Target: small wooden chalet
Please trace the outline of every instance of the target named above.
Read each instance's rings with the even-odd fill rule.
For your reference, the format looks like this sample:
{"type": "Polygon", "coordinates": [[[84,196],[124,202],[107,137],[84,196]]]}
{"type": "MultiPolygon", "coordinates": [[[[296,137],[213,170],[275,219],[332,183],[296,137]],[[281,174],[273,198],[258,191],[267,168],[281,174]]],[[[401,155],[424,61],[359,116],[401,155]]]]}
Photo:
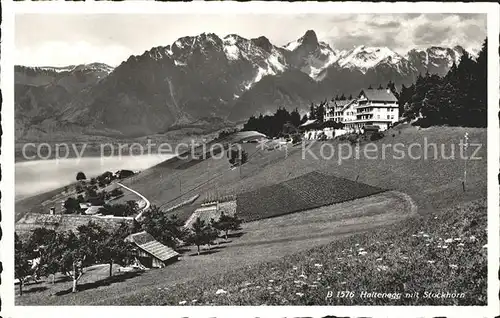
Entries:
{"type": "Polygon", "coordinates": [[[155,240],[152,235],[144,231],[127,236],[126,241],[132,243],[136,246],[136,257],[139,262],[146,267],[151,268],[162,268],[169,264],[178,261],[179,253],[155,240]]]}

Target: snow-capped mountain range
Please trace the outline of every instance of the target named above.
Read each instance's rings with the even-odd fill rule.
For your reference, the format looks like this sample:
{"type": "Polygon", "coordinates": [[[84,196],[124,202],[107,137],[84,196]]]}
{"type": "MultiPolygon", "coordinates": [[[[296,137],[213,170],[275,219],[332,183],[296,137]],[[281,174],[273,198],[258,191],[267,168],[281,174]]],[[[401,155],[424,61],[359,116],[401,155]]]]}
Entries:
{"type": "Polygon", "coordinates": [[[117,135],[144,135],[156,133],[174,125],[179,125],[208,117],[220,117],[235,121],[243,120],[256,113],[274,109],[278,106],[307,108],[311,101],[317,101],[340,93],[355,94],[368,85],[385,85],[390,79],[398,85],[411,84],[419,73],[428,72],[444,75],[454,62],[458,63],[464,51],[462,47],[447,48],[433,47],[422,50],[412,50],[403,56],[386,47],[367,47],[362,45],[350,50],[337,50],[326,43],[319,41],[314,31],[309,30],[300,38],[283,46],[276,46],[263,36],[252,39],[247,39],[233,33],[222,38],[212,33],[207,33],[179,38],[170,45],[154,47],[140,55],[132,56],[115,68],[99,63],[60,68],[50,67],[16,67],[16,115],[18,137],[33,133],[33,128],[49,132],[68,127],[81,133],[96,131],[117,135]]]}

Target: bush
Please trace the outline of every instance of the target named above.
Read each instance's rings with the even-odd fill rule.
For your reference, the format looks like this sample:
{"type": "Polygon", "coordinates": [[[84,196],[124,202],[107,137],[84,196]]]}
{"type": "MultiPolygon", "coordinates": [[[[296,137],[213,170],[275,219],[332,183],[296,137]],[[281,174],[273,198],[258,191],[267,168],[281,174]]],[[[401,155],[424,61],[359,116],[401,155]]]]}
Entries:
{"type": "Polygon", "coordinates": [[[352,144],[356,144],[358,141],[358,135],[356,134],[350,134],[346,137],[348,141],[352,144]]]}
{"type": "Polygon", "coordinates": [[[118,178],[121,179],[127,178],[134,175],[134,172],[130,170],[120,170],[118,173],[118,178]]]}
{"type": "Polygon", "coordinates": [[[301,135],[297,134],[296,134],[292,136],[292,143],[294,144],[299,143],[303,140],[302,139],[301,135]]]}
{"type": "Polygon", "coordinates": [[[79,211],[80,205],[79,207],[80,202],[76,199],[72,197],[69,197],[64,203],[65,212],[63,213],[67,214],[71,214],[75,213],[79,211]]]}
{"type": "Polygon", "coordinates": [[[75,187],[75,191],[78,193],[80,193],[84,192],[84,188],[79,184],[78,183],[75,187]]]}
{"type": "Polygon", "coordinates": [[[233,148],[229,150],[228,151],[229,163],[234,166],[242,165],[248,161],[248,154],[245,150],[241,149],[233,148]]]}
{"type": "Polygon", "coordinates": [[[384,136],[384,134],[380,132],[375,132],[373,133],[372,133],[370,137],[370,141],[375,141],[383,138],[384,136]]]}
{"type": "Polygon", "coordinates": [[[418,126],[422,128],[427,128],[433,125],[432,121],[430,119],[426,118],[421,118],[419,119],[413,123],[411,124],[414,126],[418,126]]]}
{"type": "Polygon", "coordinates": [[[121,189],[117,188],[113,189],[110,193],[111,197],[117,197],[123,194],[123,191],[121,189]]]}
{"type": "Polygon", "coordinates": [[[87,179],[85,174],[82,172],[78,172],[76,176],[76,180],[78,181],[85,180],[87,179]]]}

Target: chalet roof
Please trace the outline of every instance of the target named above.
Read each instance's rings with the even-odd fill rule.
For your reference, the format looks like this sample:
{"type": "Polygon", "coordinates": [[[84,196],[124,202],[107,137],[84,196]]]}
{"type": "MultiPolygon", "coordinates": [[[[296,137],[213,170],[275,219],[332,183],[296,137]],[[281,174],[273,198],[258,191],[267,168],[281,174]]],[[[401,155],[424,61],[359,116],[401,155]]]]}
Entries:
{"type": "Polygon", "coordinates": [[[144,231],[130,235],[126,238],[126,242],[127,241],[135,243],[138,247],[162,261],[165,261],[179,255],[177,252],[155,240],[152,235],[144,231]]]}
{"type": "Polygon", "coordinates": [[[366,89],[362,91],[361,91],[360,95],[363,94],[368,100],[377,101],[397,102],[397,99],[391,91],[387,89],[366,89]]]}
{"type": "Polygon", "coordinates": [[[84,213],[88,215],[94,214],[98,213],[99,209],[103,208],[101,207],[103,206],[91,206],[87,208],[84,213]]]}
{"type": "Polygon", "coordinates": [[[81,210],[82,209],[86,209],[90,207],[92,205],[89,203],[81,203],[79,205],[81,210]]]}

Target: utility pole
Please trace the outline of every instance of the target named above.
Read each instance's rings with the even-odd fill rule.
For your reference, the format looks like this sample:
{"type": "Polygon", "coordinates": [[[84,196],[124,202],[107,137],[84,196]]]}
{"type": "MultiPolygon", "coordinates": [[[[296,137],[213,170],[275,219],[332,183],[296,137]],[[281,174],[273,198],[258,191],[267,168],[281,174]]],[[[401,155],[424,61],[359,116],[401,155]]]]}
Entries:
{"type": "Polygon", "coordinates": [[[179,182],[179,196],[183,195],[182,194],[182,182],[180,178],[178,178],[179,182]]]}
{"type": "Polygon", "coordinates": [[[357,160],[359,160],[359,144],[360,146],[359,138],[356,142],[354,158],[354,169],[357,174],[356,177],[355,182],[358,182],[359,176],[359,171],[357,171],[356,159],[357,160]]]}
{"type": "Polygon", "coordinates": [[[468,132],[466,132],[464,138],[465,136],[465,141],[464,150],[465,154],[464,171],[464,175],[462,185],[463,185],[463,189],[464,193],[466,190],[466,186],[465,188],[467,177],[467,163],[468,159],[467,155],[468,143],[468,132]]]}

